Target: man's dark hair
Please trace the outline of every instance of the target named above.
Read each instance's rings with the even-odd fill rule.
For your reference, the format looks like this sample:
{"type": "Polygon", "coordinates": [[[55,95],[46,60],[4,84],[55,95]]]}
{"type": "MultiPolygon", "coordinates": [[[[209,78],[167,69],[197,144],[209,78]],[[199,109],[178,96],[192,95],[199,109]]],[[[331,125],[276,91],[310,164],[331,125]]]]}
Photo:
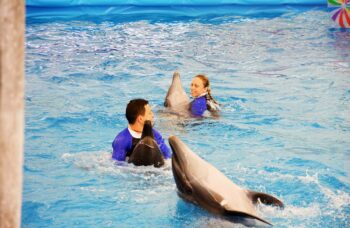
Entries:
{"type": "Polygon", "coordinates": [[[144,99],[132,99],[134,100],[130,100],[126,108],[126,112],[125,114],[129,124],[134,124],[136,120],[139,115],[144,115],[146,110],[145,109],[145,105],[149,104],[148,103],[148,101],[144,99]]]}

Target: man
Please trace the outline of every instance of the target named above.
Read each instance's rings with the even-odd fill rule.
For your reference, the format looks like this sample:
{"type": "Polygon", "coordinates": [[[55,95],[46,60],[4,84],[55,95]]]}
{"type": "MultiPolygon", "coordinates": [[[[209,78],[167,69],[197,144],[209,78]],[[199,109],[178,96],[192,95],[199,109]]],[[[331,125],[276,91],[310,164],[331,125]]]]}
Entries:
{"type": "MultiPolygon", "coordinates": [[[[153,113],[149,105],[147,100],[141,99],[134,99],[129,102],[126,108],[126,117],[129,123],[128,127],[119,133],[115,138],[112,144],[113,150],[112,158],[121,161],[125,161],[128,156],[129,158],[141,137],[145,121],[150,120],[153,124],[154,120],[153,117],[153,113]]],[[[153,129],[153,133],[156,141],[165,159],[171,158],[171,152],[169,148],[165,143],[164,140],[159,132],[153,129]]]]}

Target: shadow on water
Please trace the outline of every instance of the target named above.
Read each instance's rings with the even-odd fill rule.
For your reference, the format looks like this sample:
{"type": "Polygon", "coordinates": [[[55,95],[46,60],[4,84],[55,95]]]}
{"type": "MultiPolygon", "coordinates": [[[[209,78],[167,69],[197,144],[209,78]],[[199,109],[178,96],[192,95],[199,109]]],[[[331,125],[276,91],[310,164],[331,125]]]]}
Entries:
{"type": "Polygon", "coordinates": [[[344,63],[349,63],[350,61],[350,48],[349,44],[350,38],[350,29],[345,29],[341,28],[337,29],[335,28],[331,28],[333,29],[329,29],[328,32],[329,37],[331,37],[333,42],[331,43],[330,43],[339,54],[343,58],[344,63]]]}

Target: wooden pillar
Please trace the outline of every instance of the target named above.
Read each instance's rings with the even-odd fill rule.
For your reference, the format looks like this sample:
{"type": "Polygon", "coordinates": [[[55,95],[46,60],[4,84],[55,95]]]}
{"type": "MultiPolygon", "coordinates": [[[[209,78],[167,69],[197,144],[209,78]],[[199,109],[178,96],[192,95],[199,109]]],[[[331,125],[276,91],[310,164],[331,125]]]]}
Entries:
{"type": "Polygon", "coordinates": [[[20,227],[21,221],[22,183],[23,176],[22,172],[23,158],[24,130],[24,45],[25,11],[24,0],[0,0],[0,228],[5,228],[20,227]]]}

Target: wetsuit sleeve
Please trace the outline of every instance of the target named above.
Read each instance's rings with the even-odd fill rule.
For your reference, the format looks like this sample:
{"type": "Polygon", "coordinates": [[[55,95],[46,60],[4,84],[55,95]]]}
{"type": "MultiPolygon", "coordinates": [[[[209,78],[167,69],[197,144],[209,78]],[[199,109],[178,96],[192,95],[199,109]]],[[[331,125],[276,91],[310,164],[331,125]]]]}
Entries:
{"type": "Polygon", "coordinates": [[[198,116],[198,117],[203,115],[203,114],[207,109],[206,103],[206,99],[204,98],[205,99],[199,98],[195,99],[191,102],[191,112],[193,116],[198,116]]]}
{"type": "Polygon", "coordinates": [[[163,138],[159,132],[154,129],[153,130],[154,136],[157,143],[165,159],[167,159],[171,158],[172,155],[171,152],[170,148],[166,145],[163,138]]]}
{"type": "Polygon", "coordinates": [[[113,151],[112,158],[117,160],[120,161],[125,161],[126,156],[127,152],[131,147],[131,143],[132,139],[129,135],[126,129],[118,134],[114,140],[112,144],[113,151]]]}

